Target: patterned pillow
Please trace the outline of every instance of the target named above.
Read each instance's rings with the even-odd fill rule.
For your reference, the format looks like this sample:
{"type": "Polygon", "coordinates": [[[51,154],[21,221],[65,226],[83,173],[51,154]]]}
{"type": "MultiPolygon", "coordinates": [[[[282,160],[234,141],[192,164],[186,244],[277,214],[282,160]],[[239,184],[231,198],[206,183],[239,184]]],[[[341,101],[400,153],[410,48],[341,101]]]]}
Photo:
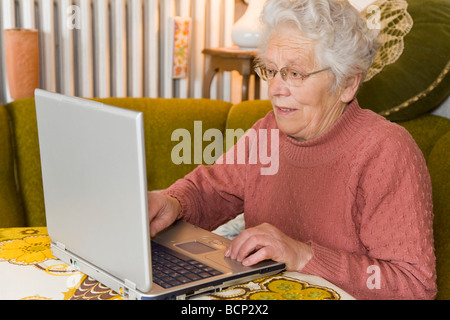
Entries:
{"type": "Polygon", "coordinates": [[[378,54],[358,95],[358,99],[361,106],[375,111],[393,121],[406,120],[412,119],[435,108],[444,101],[450,92],[450,0],[378,0],[362,12],[366,15],[368,23],[379,23],[380,29],[380,35],[383,45],[378,54]]]}
{"type": "Polygon", "coordinates": [[[215,230],[212,232],[230,240],[231,240],[238,236],[245,228],[245,224],[244,215],[243,213],[239,215],[235,218],[236,219],[231,220],[224,224],[220,226],[215,230]]]}

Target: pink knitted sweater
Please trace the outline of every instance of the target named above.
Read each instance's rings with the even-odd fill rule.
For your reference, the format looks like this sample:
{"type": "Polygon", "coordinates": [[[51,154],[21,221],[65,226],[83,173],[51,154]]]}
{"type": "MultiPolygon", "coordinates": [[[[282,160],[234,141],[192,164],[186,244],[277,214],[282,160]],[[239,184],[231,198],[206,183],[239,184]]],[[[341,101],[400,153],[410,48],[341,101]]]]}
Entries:
{"type": "MultiPolygon", "coordinates": [[[[433,244],[431,183],[423,155],[407,131],[368,110],[361,109],[355,99],[338,121],[326,132],[315,139],[299,142],[279,132],[279,167],[277,173],[272,175],[261,175],[261,161],[254,165],[248,158],[253,146],[247,147],[247,161],[243,164],[216,164],[212,166],[201,166],[163,192],[177,198],[181,202],[183,219],[202,227],[211,230],[244,211],[246,227],[256,226],[264,222],[272,224],[294,239],[311,244],[313,256],[301,272],[322,277],[343,289],[358,299],[433,299],[436,293],[435,257],[433,244]]],[[[253,126],[254,130],[278,128],[274,116],[272,112],[253,126]]]]}

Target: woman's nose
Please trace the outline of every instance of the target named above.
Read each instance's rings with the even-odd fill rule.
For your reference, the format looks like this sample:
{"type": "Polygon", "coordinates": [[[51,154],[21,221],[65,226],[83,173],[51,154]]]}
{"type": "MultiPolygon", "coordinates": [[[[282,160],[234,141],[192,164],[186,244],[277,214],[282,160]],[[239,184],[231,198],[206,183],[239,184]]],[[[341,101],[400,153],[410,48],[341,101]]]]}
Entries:
{"type": "Polygon", "coordinates": [[[286,96],[290,94],[290,89],[286,82],[283,79],[280,73],[279,71],[269,83],[268,86],[268,90],[269,96],[275,96],[279,95],[286,96]]]}

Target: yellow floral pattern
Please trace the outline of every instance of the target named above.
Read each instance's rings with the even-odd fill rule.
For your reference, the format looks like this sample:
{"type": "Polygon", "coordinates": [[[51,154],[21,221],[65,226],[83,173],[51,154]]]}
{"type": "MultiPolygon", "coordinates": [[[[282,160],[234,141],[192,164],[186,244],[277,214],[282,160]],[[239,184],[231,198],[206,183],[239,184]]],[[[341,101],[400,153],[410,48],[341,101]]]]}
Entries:
{"type": "Polygon", "coordinates": [[[25,237],[23,239],[11,240],[0,242],[0,261],[4,260],[14,264],[27,265],[32,265],[49,259],[53,259],[50,248],[50,239],[48,236],[40,235],[25,237]]]}
{"type": "Polygon", "coordinates": [[[42,297],[39,295],[34,295],[36,296],[31,296],[20,299],[21,300],[51,300],[50,298],[42,297]]]}
{"type": "MultiPolygon", "coordinates": [[[[51,241],[47,233],[47,228],[43,227],[37,227],[33,228],[0,228],[0,262],[7,262],[14,265],[21,265],[31,267],[42,272],[43,275],[53,277],[62,277],[67,291],[62,292],[63,299],[68,300],[113,300],[122,299],[122,297],[107,287],[95,280],[84,275],[68,266],[55,258],[51,253],[50,245],[51,241]],[[72,279],[78,279],[76,283],[72,283],[72,279]]],[[[51,300],[36,293],[35,295],[24,296],[23,300],[51,300]]]]}
{"type": "Polygon", "coordinates": [[[209,295],[210,298],[220,300],[230,299],[239,300],[340,300],[341,296],[334,290],[330,288],[310,284],[298,279],[292,279],[281,274],[277,276],[267,277],[243,284],[231,287],[220,292],[209,295]]]}

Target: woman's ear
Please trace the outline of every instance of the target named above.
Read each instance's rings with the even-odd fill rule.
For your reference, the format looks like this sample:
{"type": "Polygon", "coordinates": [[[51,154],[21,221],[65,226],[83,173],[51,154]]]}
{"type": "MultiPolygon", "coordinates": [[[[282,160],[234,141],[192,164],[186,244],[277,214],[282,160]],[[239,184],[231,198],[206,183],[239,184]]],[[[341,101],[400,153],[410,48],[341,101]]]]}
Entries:
{"type": "Polygon", "coordinates": [[[360,73],[355,76],[347,80],[346,86],[342,89],[342,92],[340,98],[341,101],[346,104],[352,101],[355,97],[359,89],[362,78],[362,74],[360,73]]]}

